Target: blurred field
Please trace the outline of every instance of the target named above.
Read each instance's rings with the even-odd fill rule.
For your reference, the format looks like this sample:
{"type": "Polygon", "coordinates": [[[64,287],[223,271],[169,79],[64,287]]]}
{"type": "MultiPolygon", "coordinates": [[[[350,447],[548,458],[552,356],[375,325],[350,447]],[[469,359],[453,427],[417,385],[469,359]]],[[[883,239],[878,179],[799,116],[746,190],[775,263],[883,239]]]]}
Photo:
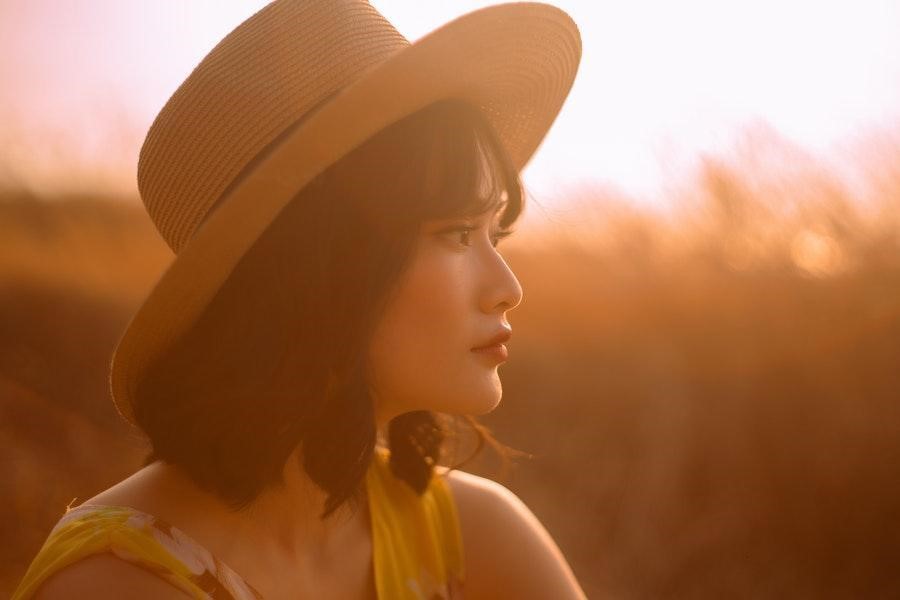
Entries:
{"type": "MultiPolygon", "coordinates": [[[[527,502],[555,536],[590,597],[653,598],[887,598],[900,596],[900,173],[900,150],[886,145],[871,156],[870,198],[857,197],[814,163],[771,162],[773,147],[732,160],[710,158],[684,189],[674,190],[679,210],[670,215],[643,212],[601,190],[583,190],[570,221],[508,239],[506,253],[525,290],[525,302],[509,316],[515,330],[510,361],[503,366],[504,402],[486,421],[503,441],[534,456],[520,462],[505,482],[527,502]]],[[[136,305],[171,258],[145,214],[131,202],[82,198],[45,200],[9,191],[0,200],[0,437],[4,450],[0,530],[6,555],[0,559],[0,594],[9,593],[68,502],[88,497],[136,469],[141,443],[118,420],[106,391],[106,366],[114,342],[136,305]]],[[[490,475],[495,462],[484,459],[474,469],[490,475]]]]}

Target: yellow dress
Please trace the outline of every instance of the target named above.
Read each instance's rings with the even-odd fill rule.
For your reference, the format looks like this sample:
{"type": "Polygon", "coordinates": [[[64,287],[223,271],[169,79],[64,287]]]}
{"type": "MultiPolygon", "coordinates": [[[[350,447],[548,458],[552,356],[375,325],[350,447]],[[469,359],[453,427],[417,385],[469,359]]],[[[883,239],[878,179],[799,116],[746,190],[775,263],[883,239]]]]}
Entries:
{"type": "MultiPolygon", "coordinates": [[[[151,571],[196,598],[245,600],[263,597],[238,574],[181,531],[153,516],[129,507],[82,505],[68,510],[51,531],[46,541],[30,565],[11,599],[18,600],[30,599],[41,583],[55,572],[89,555],[108,552],[151,571]]],[[[379,599],[444,599],[461,597],[464,574],[461,536],[453,498],[443,476],[435,475],[421,497],[389,470],[387,449],[377,448],[373,462],[366,475],[366,488],[370,507],[376,592],[379,599]]]]}

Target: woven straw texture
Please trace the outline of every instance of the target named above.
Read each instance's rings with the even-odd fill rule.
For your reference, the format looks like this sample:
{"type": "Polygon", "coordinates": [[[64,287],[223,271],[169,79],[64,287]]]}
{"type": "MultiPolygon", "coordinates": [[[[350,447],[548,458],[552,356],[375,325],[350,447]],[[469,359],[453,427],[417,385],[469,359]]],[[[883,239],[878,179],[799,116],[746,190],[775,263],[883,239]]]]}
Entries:
{"type": "Polygon", "coordinates": [[[149,130],[139,158],[138,185],[144,205],[163,238],[177,255],[132,319],[118,343],[110,364],[110,390],[121,415],[131,421],[133,386],[142,371],[197,318],[247,250],[300,188],[337,160],[383,128],[434,101],[454,96],[482,109],[517,169],[524,167],[552,125],[574,81],[582,51],[577,27],[563,11],[542,3],[510,3],[485,8],[460,17],[411,44],[365,0],[276,0],[249,18],[223,39],[197,66],[161,110],[149,130]]]}
{"type": "Polygon", "coordinates": [[[138,186],[145,206],[167,244],[178,253],[217,199],[247,163],[275,137],[318,102],[356,79],[364,70],[410,44],[367,2],[340,0],[270,3],[235,29],[211,51],[171,97],[150,128],[139,157],[138,186]]]}

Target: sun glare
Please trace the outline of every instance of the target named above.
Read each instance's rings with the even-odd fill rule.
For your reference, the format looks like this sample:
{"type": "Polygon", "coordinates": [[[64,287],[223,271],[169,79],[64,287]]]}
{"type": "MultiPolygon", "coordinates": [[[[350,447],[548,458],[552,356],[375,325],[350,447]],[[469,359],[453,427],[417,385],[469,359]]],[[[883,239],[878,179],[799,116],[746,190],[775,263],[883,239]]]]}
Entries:
{"type": "MultiPolygon", "coordinates": [[[[580,27],[584,54],[574,88],[550,133],[523,174],[526,185],[545,202],[565,197],[573,186],[590,181],[616,187],[638,200],[661,204],[666,181],[694,167],[698,153],[726,151],[744,126],[762,121],[795,142],[816,152],[830,152],[861,130],[900,120],[900,7],[889,0],[863,0],[855,2],[692,0],[676,3],[646,0],[612,3],[559,0],[552,2],[569,13],[580,27]]],[[[134,191],[133,169],[144,132],[163,103],[206,52],[233,27],[266,4],[263,0],[135,3],[81,3],[77,6],[37,0],[0,6],[0,80],[0,111],[7,126],[0,134],[7,155],[0,171],[40,185],[72,183],[71,171],[94,172],[99,180],[116,179],[122,191],[134,191]]],[[[412,41],[465,12],[495,3],[482,0],[460,0],[452,3],[405,0],[372,0],[373,5],[412,41]]]]}

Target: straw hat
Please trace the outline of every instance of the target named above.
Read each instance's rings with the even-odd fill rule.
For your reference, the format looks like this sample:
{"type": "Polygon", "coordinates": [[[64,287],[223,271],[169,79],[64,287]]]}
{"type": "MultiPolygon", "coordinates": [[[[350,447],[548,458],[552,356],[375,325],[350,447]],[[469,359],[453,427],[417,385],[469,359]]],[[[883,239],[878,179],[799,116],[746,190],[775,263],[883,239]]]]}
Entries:
{"type": "Polygon", "coordinates": [[[132,423],[133,385],[142,371],[199,316],[241,258],[294,195],[322,171],[383,128],[437,100],[451,97],[466,101],[483,111],[518,170],[528,162],[556,117],[572,85],[581,55],[581,40],[575,23],[561,10],[542,3],[508,3],[477,10],[452,21],[411,44],[366,0],[275,0],[242,23],[212,49],[165,104],[148,131],[138,162],[138,187],[147,212],[176,256],[131,320],[115,348],[110,365],[110,390],[119,413],[132,423]]]}

